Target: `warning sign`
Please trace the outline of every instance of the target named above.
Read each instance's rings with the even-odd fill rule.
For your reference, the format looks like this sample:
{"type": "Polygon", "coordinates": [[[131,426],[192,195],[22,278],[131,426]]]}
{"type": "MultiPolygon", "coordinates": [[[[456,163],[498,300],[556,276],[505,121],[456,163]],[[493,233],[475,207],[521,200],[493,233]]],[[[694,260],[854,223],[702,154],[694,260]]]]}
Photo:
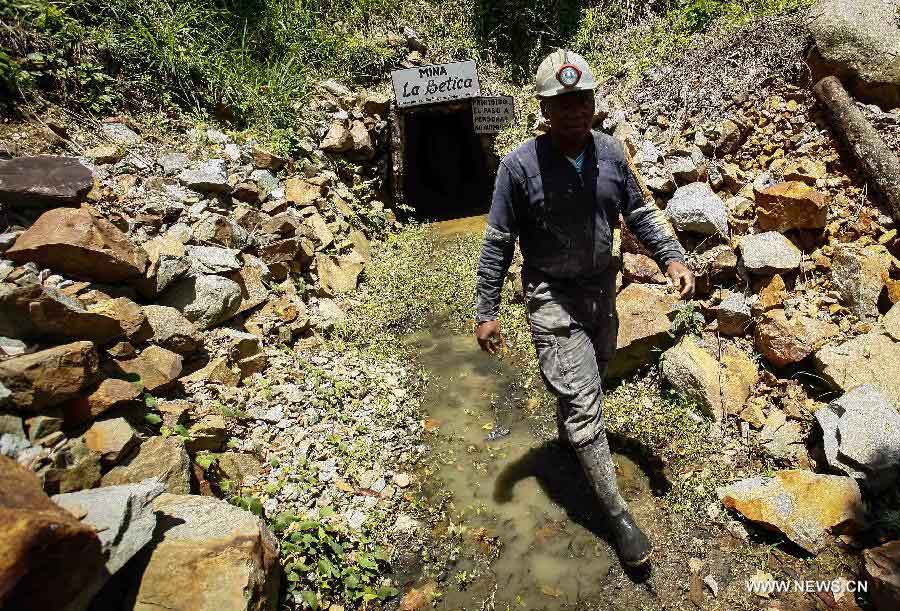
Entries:
{"type": "Polygon", "coordinates": [[[473,99],[472,105],[474,129],[476,133],[485,134],[499,133],[507,124],[512,122],[515,116],[514,102],[512,96],[487,96],[473,99]]]}

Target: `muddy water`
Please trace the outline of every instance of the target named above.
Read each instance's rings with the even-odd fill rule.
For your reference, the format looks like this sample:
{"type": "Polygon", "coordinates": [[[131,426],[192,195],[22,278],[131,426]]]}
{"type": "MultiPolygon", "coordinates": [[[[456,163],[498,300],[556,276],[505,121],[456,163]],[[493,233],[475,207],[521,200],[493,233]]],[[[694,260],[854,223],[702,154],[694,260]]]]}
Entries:
{"type": "MultiPolygon", "coordinates": [[[[480,352],[473,337],[448,334],[438,329],[407,338],[431,376],[424,404],[427,427],[433,430],[432,451],[438,465],[432,484],[432,495],[451,493],[453,501],[450,522],[463,529],[463,547],[436,608],[444,609],[553,609],[578,607],[578,602],[598,593],[616,557],[604,538],[603,524],[574,454],[553,441],[535,438],[523,420],[512,391],[515,372],[507,363],[480,352]],[[509,434],[488,442],[492,431],[509,429],[509,434]]],[[[634,509],[650,501],[649,483],[637,465],[624,456],[616,455],[620,487],[634,509]]]]}

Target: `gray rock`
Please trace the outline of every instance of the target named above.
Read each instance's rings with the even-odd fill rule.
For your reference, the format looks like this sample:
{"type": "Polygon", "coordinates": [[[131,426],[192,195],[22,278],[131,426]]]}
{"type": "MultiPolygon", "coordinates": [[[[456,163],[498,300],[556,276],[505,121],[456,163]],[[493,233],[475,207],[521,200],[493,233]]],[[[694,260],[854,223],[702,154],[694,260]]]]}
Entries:
{"type": "Polygon", "coordinates": [[[15,460],[19,457],[20,453],[31,447],[32,444],[23,436],[11,433],[3,433],[0,437],[0,455],[9,457],[15,460]]]}
{"type": "Polygon", "coordinates": [[[11,434],[25,437],[25,432],[23,424],[23,419],[17,416],[9,414],[0,414],[0,434],[11,434]]]}
{"type": "Polygon", "coordinates": [[[240,148],[237,144],[233,143],[229,143],[224,146],[224,152],[226,157],[230,160],[236,162],[240,161],[242,153],[240,148]]]}
{"type": "Polygon", "coordinates": [[[862,321],[873,321],[879,317],[878,302],[890,268],[892,257],[883,245],[875,245],[860,249],[844,243],[836,247],[832,263],[830,279],[841,296],[841,300],[862,321]]]}
{"type": "Polygon", "coordinates": [[[25,353],[27,346],[22,340],[6,337],[0,337],[0,356],[4,355],[7,356],[18,356],[25,353]]]}
{"type": "Polygon", "coordinates": [[[825,408],[816,411],[815,416],[823,432],[823,442],[827,461],[830,466],[860,480],[864,480],[871,489],[884,490],[895,483],[900,472],[900,413],[874,385],[863,384],[848,392],[825,408]]]}
{"type": "Polygon", "coordinates": [[[36,156],[34,157],[22,157],[0,162],[0,203],[6,204],[14,208],[72,206],[80,203],[93,186],[93,172],[76,158],[52,156],[36,156]]]}
{"type": "Polygon", "coordinates": [[[784,236],[777,232],[772,231],[763,233],[744,236],[738,244],[744,267],[749,273],[762,275],[792,271],[799,268],[802,256],[800,250],[784,236]]]}
{"type": "Polygon", "coordinates": [[[240,250],[248,246],[250,239],[247,230],[234,221],[223,215],[212,213],[207,213],[196,223],[192,229],[191,235],[194,242],[212,244],[240,250]]]}
{"type": "Polygon", "coordinates": [[[260,201],[264,201],[269,195],[279,188],[280,184],[279,180],[273,173],[268,170],[262,169],[256,169],[250,175],[250,179],[256,183],[260,193],[260,201]]]}
{"type": "Polygon", "coordinates": [[[213,159],[199,165],[192,169],[186,169],[180,172],[178,177],[181,182],[188,187],[197,191],[204,192],[209,192],[228,193],[232,189],[228,182],[225,165],[223,160],[213,159]]]}
{"type": "Polygon", "coordinates": [[[4,252],[11,247],[12,247],[19,235],[23,233],[22,231],[11,231],[0,234],[0,253],[4,252]]]}
{"type": "Polygon", "coordinates": [[[190,261],[193,273],[198,275],[207,274],[218,274],[236,271],[241,268],[241,263],[238,259],[239,251],[237,250],[225,248],[204,246],[188,246],[187,251],[188,257],[190,261]]]}
{"type": "Polygon", "coordinates": [[[897,16],[898,4],[895,0],[822,0],[816,4],[810,28],[816,44],[810,62],[822,72],[838,73],[857,92],[880,100],[892,106],[900,103],[900,22],[897,16]]]}
{"type": "Polygon", "coordinates": [[[695,182],[677,189],[666,209],[666,213],[675,228],[682,231],[690,231],[708,235],[718,234],[725,237],[729,236],[727,211],[723,202],[706,183],[695,182]]]}
{"type": "Polygon", "coordinates": [[[206,136],[209,142],[219,144],[223,144],[231,142],[230,137],[226,134],[218,130],[210,128],[206,130],[206,136]]]}
{"type": "Polygon", "coordinates": [[[173,175],[182,171],[190,165],[190,159],[187,154],[176,152],[164,153],[157,158],[157,163],[162,169],[165,175],[173,175]]]}
{"type": "Polygon", "coordinates": [[[234,316],[239,311],[241,300],[241,288],[235,281],[219,276],[200,276],[195,278],[187,278],[178,282],[159,300],[159,304],[176,308],[188,319],[204,329],[210,328],[234,316]]]}
{"type": "Polygon", "coordinates": [[[149,341],[180,354],[189,354],[195,352],[198,346],[198,341],[193,324],[176,309],[169,306],[149,305],[142,308],[153,334],[149,341]]]}
{"type": "Polygon", "coordinates": [[[95,527],[106,559],[105,570],[92,581],[85,584],[78,597],[68,608],[84,608],[109,578],[116,573],[133,557],[151,542],[157,523],[157,517],[153,509],[153,501],[166,490],[159,482],[149,481],[144,483],[87,490],[55,495],[51,499],[58,505],[77,516],[83,516],[82,521],[95,527]],[[76,603],[84,601],[84,607],[76,603]]]}
{"type": "Polygon", "coordinates": [[[720,304],[717,310],[718,329],[721,334],[732,336],[742,336],[746,334],[751,320],[751,310],[750,305],[747,299],[742,293],[736,292],[731,292],[720,304]]]}
{"type": "Polygon", "coordinates": [[[141,136],[126,125],[121,123],[106,123],[101,125],[101,132],[115,144],[124,145],[132,145],[139,144],[142,140],[141,136]]]}
{"type": "Polygon", "coordinates": [[[39,440],[47,436],[62,430],[64,422],[63,418],[54,416],[43,415],[39,415],[28,419],[28,436],[31,442],[35,443],[39,440]]]}
{"type": "Polygon", "coordinates": [[[347,315],[334,300],[326,298],[320,298],[318,304],[318,326],[325,331],[331,331],[336,325],[341,323],[346,320],[347,315]]]}

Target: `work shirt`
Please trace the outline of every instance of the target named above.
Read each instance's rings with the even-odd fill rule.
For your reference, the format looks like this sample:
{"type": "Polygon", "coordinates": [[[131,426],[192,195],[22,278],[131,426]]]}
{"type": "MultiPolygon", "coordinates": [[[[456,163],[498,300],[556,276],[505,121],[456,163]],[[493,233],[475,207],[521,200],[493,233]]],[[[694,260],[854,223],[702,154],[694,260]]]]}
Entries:
{"type": "Polygon", "coordinates": [[[645,200],[642,190],[619,141],[605,134],[592,131],[593,143],[586,148],[581,172],[554,146],[548,134],[527,141],[500,162],[477,273],[476,322],[497,319],[502,283],[510,265],[518,236],[524,261],[523,276],[529,273],[564,283],[593,283],[616,271],[610,268],[612,257],[612,230],[621,214],[629,228],[653,253],[655,260],[663,268],[673,261],[684,261],[684,252],[670,223],[654,202],[645,200]]]}

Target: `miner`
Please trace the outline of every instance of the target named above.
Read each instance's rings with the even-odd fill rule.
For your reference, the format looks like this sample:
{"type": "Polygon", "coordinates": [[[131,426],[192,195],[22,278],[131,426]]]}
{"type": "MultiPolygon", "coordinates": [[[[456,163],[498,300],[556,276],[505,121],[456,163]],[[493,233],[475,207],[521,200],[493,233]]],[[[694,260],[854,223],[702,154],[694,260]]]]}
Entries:
{"type": "Polygon", "coordinates": [[[537,70],[535,85],[543,116],[549,120],[549,133],[529,140],[501,160],[477,270],[476,337],[481,348],[493,354],[502,348],[501,330],[497,320],[502,286],[518,238],[524,261],[522,279],[530,329],[545,384],[558,399],[557,422],[561,441],[572,445],[603,511],[622,563],[633,567],[645,564],[651,556],[652,545],[636,523],[619,491],[604,425],[602,379],[615,352],[618,323],[615,305],[615,280],[618,268],[612,257],[613,230],[622,215],[627,226],[650,251],[684,299],[693,295],[694,277],[685,264],[685,253],[667,219],[652,201],[647,200],[619,140],[591,129],[595,110],[596,80],[584,58],[570,51],[558,50],[546,57],[537,70]]]}

